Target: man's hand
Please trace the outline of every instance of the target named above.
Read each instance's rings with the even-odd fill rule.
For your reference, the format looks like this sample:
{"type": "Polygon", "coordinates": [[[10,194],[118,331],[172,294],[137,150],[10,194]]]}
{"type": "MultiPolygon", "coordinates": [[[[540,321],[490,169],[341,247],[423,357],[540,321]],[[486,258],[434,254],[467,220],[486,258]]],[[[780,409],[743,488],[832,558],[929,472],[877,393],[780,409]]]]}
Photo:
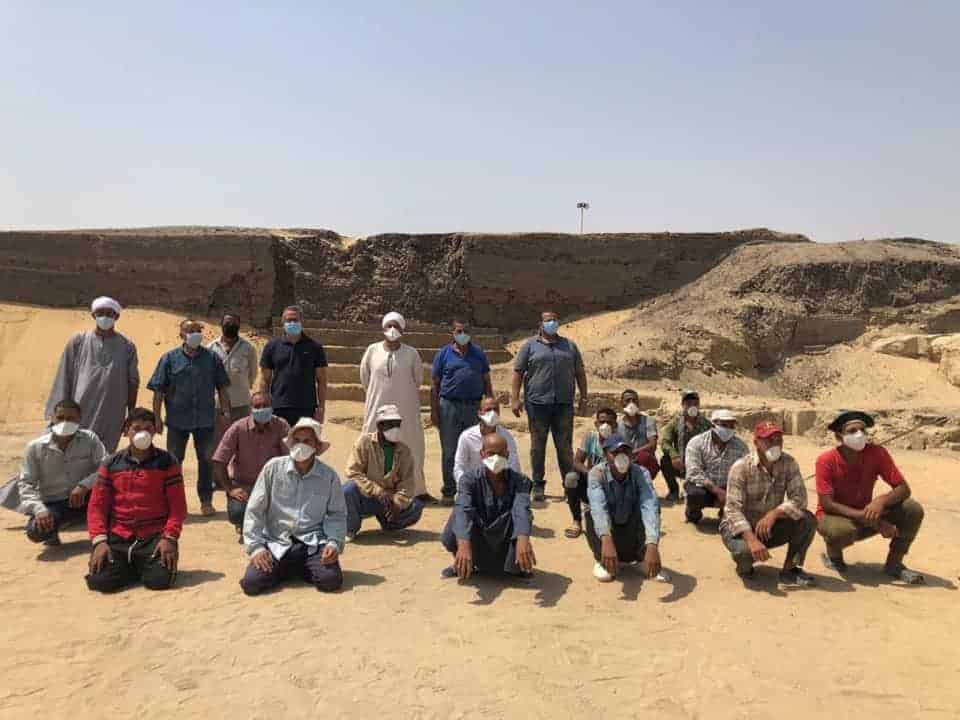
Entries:
{"type": "Polygon", "coordinates": [[[882,537],[888,539],[892,539],[898,536],[899,532],[896,526],[889,522],[881,519],[877,524],[877,528],[882,537]]]}
{"type": "Polygon", "coordinates": [[[881,498],[876,498],[865,507],[863,511],[863,519],[864,523],[871,527],[877,528],[882,514],[887,510],[881,498]]]}
{"type": "Polygon", "coordinates": [[[601,564],[607,571],[611,575],[615,577],[618,573],[619,565],[617,551],[611,535],[604,535],[601,539],[601,564]]]}
{"type": "Polygon", "coordinates": [[[155,435],[162,435],[164,430],[164,423],[159,414],[156,415],[155,430],[155,435]]]}
{"type": "Polygon", "coordinates": [[[430,417],[430,424],[434,427],[440,428],[440,421],[439,414],[436,410],[431,410],[430,417]]]}
{"type": "Polygon", "coordinates": [[[473,574],[473,565],[472,548],[469,540],[457,540],[457,552],[454,560],[454,564],[457,574],[460,579],[468,579],[473,574]]]}
{"type": "Polygon", "coordinates": [[[394,520],[398,511],[395,501],[394,494],[386,491],[385,490],[379,498],[384,510],[384,514],[387,520],[390,521],[394,520]]]}
{"type": "Polygon", "coordinates": [[[772,530],[775,523],[779,518],[779,513],[776,508],[763,516],[756,526],[754,531],[761,541],[768,542],[772,534],[772,530]]]}
{"type": "Polygon", "coordinates": [[[94,547],[89,560],[89,570],[91,575],[97,574],[104,567],[105,563],[113,561],[111,552],[107,542],[103,541],[98,544],[94,547]]]}
{"type": "Polygon", "coordinates": [[[243,488],[239,487],[232,487],[228,492],[228,496],[233,499],[241,503],[249,501],[249,494],[247,490],[243,488]]]}
{"type": "Polygon", "coordinates": [[[34,516],[34,527],[42,533],[46,533],[52,531],[55,525],[54,515],[50,511],[46,510],[35,515],[34,516]]]}
{"type": "Polygon", "coordinates": [[[521,535],[517,537],[516,546],[516,561],[520,568],[525,572],[532,572],[533,568],[536,564],[536,558],[531,545],[529,536],[521,535]]]}
{"type": "Polygon", "coordinates": [[[725,489],[720,488],[715,486],[710,487],[716,498],[716,503],[718,507],[722,508],[725,506],[727,494],[725,489]]]}
{"type": "Polygon", "coordinates": [[[318,422],[322,424],[324,423],[325,413],[325,408],[318,406],[314,413],[314,419],[318,422]]]}
{"type": "Polygon", "coordinates": [[[522,412],[522,403],[518,397],[511,400],[511,409],[514,415],[519,418],[522,412]]]}
{"type": "Polygon", "coordinates": [[[645,551],[643,564],[645,565],[645,573],[647,578],[654,578],[660,573],[662,566],[658,546],[653,544],[648,544],[645,551]]]}
{"type": "Polygon", "coordinates": [[[328,565],[336,563],[338,558],[339,552],[337,546],[332,543],[327,543],[321,553],[321,564],[328,565]]]}
{"type": "Polygon", "coordinates": [[[88,488],[82,485],[77,485],[71,492],[69,498],[69,507],[77,509],[82,508],[90,491],[88,488]]]}
{"type": "Polygon", "coordinates": [[[767,548],[756,536],[747,540],[748,547],[755,562],[763,562],[769,560],[770,554],[767,548]]]}
{"type": "Polygon", "coordinates": [[[176,542],[168,538],[161,538],[153,555],[153,558],[159,558],[162,566],[172,573],[176,573],[178,560],[178,547],[176,542]]]}
{"type": "Polygon", "coordinates": [[[677,456],[671,458],[671,463],[674,469],[679,473],[685,473],[685,463],[683,458],[677,456]]]}
{"type": "Polygon", "coordinates": [[[587,415],[587,398],[583,396],[580,396],[578,404],[578,409],[577,414],[581,416],[587,415]]]}
{"type": "Polygon", "coordinates": [[[269,550],[261,550],[254,554],[251,559],[251,564],[259,571],[266,574],[272,573],[274,566],[274,560],[269,550]]]}

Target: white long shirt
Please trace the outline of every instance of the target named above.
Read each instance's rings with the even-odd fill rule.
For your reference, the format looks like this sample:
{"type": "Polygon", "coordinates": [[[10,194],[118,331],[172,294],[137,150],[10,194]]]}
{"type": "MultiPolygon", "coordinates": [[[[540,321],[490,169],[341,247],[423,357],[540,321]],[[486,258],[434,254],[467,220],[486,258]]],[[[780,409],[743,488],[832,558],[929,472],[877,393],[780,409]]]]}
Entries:
{"type": "MultiPolygon", "coordinates": [[[[480,453],[482,446],[482,436],[479,423],[464,431],[459,437],[455,456],[454,469],[454,479],[458,486],[462,477],[481,467],[482,461],[480,453]]],[[[502,426],[498,425],[495,432],[506,440],[509,454],[508,461],[508,466],[515,471],[522,474],[517,446],[512,434],[502,426]]]]}

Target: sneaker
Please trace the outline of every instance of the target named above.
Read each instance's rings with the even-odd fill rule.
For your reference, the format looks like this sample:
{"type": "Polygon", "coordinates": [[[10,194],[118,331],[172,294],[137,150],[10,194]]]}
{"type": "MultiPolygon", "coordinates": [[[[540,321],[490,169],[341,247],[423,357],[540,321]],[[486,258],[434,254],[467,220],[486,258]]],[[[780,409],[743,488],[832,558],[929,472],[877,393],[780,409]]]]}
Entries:
{"type": "Polygon", "coordinates": [[[532,494],[532,500],[535,502],[545,502],[545,486],[538,485],[534,486],[532,494]]]}
{"type": "Polygon", "coordinates": [[[836,557],[831,557],[828,553],[823,553],[821,557],[825,567],[836,571],[840,573],[844,573],[849,569],[843,558],[842,554],[836,557]]]}
{"type": "Polygon", "coordinates": [[[356,537],[356,533],[349,533],[349,532],[345,534],[345,541],[344,539],[345,544],[353,543],[355,541],[356,537]]]}
{"type": "Polygon", "coordinates": [[[889,565],[885,566],[885,573],[892,578],[903,582],[910,585],[918,585],[925,584],[925,579],[922,574],[907,568],[901,563],[896,565],[889,565]]]}
{"type": "Polygon", "coordinates": [[[200,510],[202,515],[207,517],[212,516],[216,514],[216,510],[211,502],[200,503],[202,504],[200,510]]]}
{"type": "Polygon", "coordinates": [[[812,587],[816,585],[816,581],[814,577],[806,573],[801,567],[798,566],[781,572],[779,578],[781,584],[787,587],[800,587],[798,588],[812,587]]]}
{"type": "Polygon", "coordinates": [[[442,568],[441,574],[441,578],[448,579],[457,578],[458,574],[456,568],[452,565],[442,568]]]}
{"type": "Polygon", "coordinates": [[[700,522],[703,516],[702,512],[698,512],[694,513],[686,512],[685,517],[686,522],[691,523],[695,525],[700,522]]]}
{"type": "Polygon", "coordinates": [[[615,578],[606,569],[603,565],[598,562],[596,562],[593,569],[593,576],[600,582],[610,582],[615,578]]]}
{"type": "Polygon", "coordinates": [[[455,503],[455,495],[447,495],[445,494],[441,496],[440,505],[446,507],[452,507],[455,503]]]}
{"type": "Polygon", "coordinates": [[[58,533],[56,532],[49,537],[43,541],[43,545],[49,547],[58,547],[62,545],[62,542],[58,533]]]}

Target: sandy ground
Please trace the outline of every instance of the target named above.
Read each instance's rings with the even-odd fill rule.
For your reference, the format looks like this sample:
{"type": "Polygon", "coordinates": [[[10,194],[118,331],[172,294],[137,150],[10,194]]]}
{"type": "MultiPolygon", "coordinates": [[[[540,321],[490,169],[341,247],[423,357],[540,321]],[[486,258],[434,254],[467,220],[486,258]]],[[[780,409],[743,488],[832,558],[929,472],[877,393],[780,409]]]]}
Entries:
{"type": "MultiPolygon", "coordinates": [[[[51,710],[74,718],[156,716],[258,718],[379,715],[426,718],[574,717],[797,718],[829,716],[940,718],[960,716],[960,653],[957,649],[960,492],[955,482],[960,463],[951,456],[902,451],[896,456],[928,515],[909,561],[929,575],[927,587],[907,588],[888,583],[877,572],[885,551],[881,540],[867,541],[847,554],[857,565],[846,581],[821,566],[822,541],[815,540],[807,566],[819,578],[819,589],[785,593],[775,586],[778,549],[753,589],[741,585],[709,519],[696,529],[682,523],[681,508],[665,508],[662,553],[671,583],[646,582],[629,569],[613,584],[600,585],[591,577],[592,559],[584,541],[562,537],[570,516],[564,503],[553,501],[535,510],[538,574],[530,584],[440,580],[439,570],[449,562],[437,539],[448,511],[429,508],[417,528],[389,536],[370,526],[344,554],[345,588],[327,596],[297,583],[260,598],[244,598],[237,584],[246,562],[217,496],[220,513],[210,520],[196,516],[195,464],[188,460],[186,470],[191,514],[182,539],[181,572],[176,590],[159,594],[136,588],[114,596],[93,596],[82,582],[89,548],[82,529],[65,531],[60,549],[43,549],[25,540],[22,517],[0,510],[0,599],[9,615],[0,632],[5,666],[0,691],[0,718],[23,718],[51,710]]],[[[0,325],[0,471],[14,472],[24,443],[40,428],[40,410],[63,340],[86,321],[83,313],[21,309],[21,320],[8,308],[0,325]]],[[[146,312],[126,314],[119,328],[139,342],[144,376],[170,341],[174,316],[146,312]]],[[[342,471],[355,430],[332,423],[326,428],[333,444],[323,461],[342,471]]],[[[439,444],[434,431],[427,431],[428,487],[439,493],[439,444]]],[[[788,449],[810,470],[819,447],[788,437],[788,449]]],[[[337,404],[330,417],[348,417],[357,406],[337,404]]],[[[548,492],[559,493],[557,471],[551,462],[548,492]]],[[[524,466],[528,468],[526,435],[519,435],[524,466]]]]}

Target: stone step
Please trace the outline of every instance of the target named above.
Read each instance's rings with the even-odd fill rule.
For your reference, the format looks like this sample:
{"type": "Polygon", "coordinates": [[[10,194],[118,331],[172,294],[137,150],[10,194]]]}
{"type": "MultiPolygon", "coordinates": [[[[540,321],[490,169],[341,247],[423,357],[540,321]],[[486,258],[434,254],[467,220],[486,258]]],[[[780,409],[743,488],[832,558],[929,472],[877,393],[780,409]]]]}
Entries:
{"type": "MultiPolygon", "coordinates": [[[[345,321],[312,320],[306,319],[304,326],[309,332],[310,328],[337,330],[349,330],[382,333],[382,327],[380,323],[368,323],[345,321]]],[[[413,322],[408,320],[406,324],[406,332],[411,332],[449,334],[450,329],[448,325],[443,325],[413,322]]],[[[500,333],[498,328],[489,327],[471,326],[471,331],[476,334],[495,335],[500,333]]],[[[275,326],[279,328],[279,322],[275,320],[275,326]]]]}
{"type": "MultiPolygon", "coordinates": [[[[357,347],[324,345],[327,361],[332,364],[350,364],[359,365],[365,351],[366,347],[357,347]]],[[[511,360],[513,356],[507,351],[503,349],[486,351],[487,358],[491,365],[507,362],[511,360]]],[[[439,348],[418,348],[424,363],[432,363],[435,354],[439,352],[439,348]]]]}
{"type": "MultiPolygon", "coordinates": [[[[359,382],[360,373],[358,364],[330,364],[327,368],[327,379],[328,383],[336,383],[355,384],[359,382]]],[[[429,370],[425,368],[423,383],[421,387],[427,388],[431,387],[431,379],[429,370]]]]}
{"type": "MultiPolygon", "coordinates": [[[[358,383],[328,383],[327,390],[327,401],[344,401],[365,402],[365,393],[363,387],[358,383]]],[[[430,400],[430,389],[425,387],[420,387],[420,399],[421,405],[428,408],[430,400]]]]}
{"type": "MultiPolygon", "coordinates": [[[[364,347],[383,340],[382,330],[368,330],[315,327],[304,327],[305,332],[323,345],[357,347],[364,347]]],[[[403,334],[403,342],[417,348],[424,347],[433,348],[442,347],[451,341],[450,331],[436,332],[408,331],[403,334]]],[[[505,342],[504,336],[495,334],[481,334],[472,333],[473,341],[485,351],[503,349],[505,342]]],[[[274,328],[274,334],[280,335],[280,326],[274,328]]]]}

